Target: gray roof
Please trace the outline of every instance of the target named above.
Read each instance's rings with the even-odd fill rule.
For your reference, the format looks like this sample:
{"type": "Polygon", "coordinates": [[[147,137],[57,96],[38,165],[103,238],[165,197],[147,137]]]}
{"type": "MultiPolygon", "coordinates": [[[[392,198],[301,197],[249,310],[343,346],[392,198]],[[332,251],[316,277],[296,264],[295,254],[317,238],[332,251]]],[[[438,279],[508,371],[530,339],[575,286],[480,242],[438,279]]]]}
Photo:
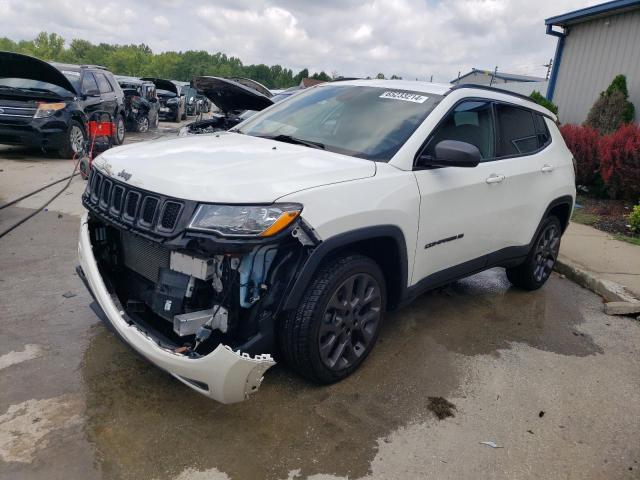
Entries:
{"type": "Polygon", "coordinates": [[[546,25],[566,26],[572,24],[583,22],[598,17],[620,13],[624,11],[640,8],[640,0],[616,0],[577,10],[564,14],[548,18],[544,21],[546,25]]]}
{"type": "Polygon", "coordinates": [[[493,76],[498,79],[504,80],[508,80],[522,82],[538,82],[546,80],[545,78],[541,77],[528,76],[524,75],[508,73],[498,71],[495,75],[493,70],[480,69],[472,68],[472,70],[466,74],[462,75],[458,78],[453,79],[450,83],[454,83],[461,79],[474,74],[479,73],[484,74],[488,76],[493,76]]]}

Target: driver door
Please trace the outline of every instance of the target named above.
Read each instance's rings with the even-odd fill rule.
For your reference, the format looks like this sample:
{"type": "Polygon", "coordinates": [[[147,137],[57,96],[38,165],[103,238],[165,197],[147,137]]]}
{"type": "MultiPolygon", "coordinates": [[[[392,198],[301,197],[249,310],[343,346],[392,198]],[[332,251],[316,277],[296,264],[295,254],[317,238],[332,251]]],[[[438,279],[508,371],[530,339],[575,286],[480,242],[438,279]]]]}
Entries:
{"type": "Polygon", "coordinates": [[[486,257],[494,248],[494,232],[499,220],[494,216],[501,199],[499,176],[494,173],[495,132],[492,102],[481,100],[464,100],[456,105],[443,119],[430,136],[423,150],[427,155],[435,155],[435,145],[442,140],[455,140],[469,143],[478,147],[482,157],[482,162],[473,168],[457,167],[432,167],[414,171],[420,193],[420,213],[418,239],[412,284],[427,277],[437,283],[481,269],[486,265],[486,257]]]}

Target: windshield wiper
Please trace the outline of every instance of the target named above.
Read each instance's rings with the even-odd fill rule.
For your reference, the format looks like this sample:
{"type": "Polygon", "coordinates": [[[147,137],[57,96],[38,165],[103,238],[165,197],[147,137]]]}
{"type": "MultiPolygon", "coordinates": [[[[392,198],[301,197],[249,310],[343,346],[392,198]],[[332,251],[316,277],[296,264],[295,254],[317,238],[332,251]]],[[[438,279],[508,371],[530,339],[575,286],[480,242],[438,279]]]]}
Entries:
{"type": "Polygon", "coordinates": [[[290,135],[279,134],[281,135],[269,136],[262,136],[260,137],[278,141],[294,144],[303,145],[311,148],[322,149],[326,149],[325,145],[319,142],[315,142],[307,140],[297,138],[290,135]]]}

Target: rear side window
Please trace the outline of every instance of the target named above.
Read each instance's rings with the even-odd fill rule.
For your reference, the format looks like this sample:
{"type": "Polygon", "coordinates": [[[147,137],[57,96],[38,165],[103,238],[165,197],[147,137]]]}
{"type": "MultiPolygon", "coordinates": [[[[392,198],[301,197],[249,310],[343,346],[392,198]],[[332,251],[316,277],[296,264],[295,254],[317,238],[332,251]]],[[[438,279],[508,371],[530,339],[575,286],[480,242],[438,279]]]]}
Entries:
{"type": "Polygon", "coordinates": [[[508,105],[496,104],[497,120],[499,128],[498,151],[498,157],[521,155],[534,152],[540,148],[537,130],[534,121],[534,114],[529,110],[508,105]]]}
{"type": "Polygon", "coordinates": [[[442,140],[454,140],[469,143],[476,146],[480,151],[483,160],[494,158],[494,147],[495,139],[492,115],[492,102],[474,101],[465,101],[456,106],[436,129],[428,142],[425,153],[432,156],[435,154],[435,146],[442,140]]]}
{"type": "Polygon", "coordinates": [[[113,91],[113,89],[110,84],[106,78],[104,74],[99,73],[95,73],[94,75],[98,84],[99,89],[101,93],[108,93],[113,91]]]}
{"type": "Polygon", "coordinates": [[[82,93],[86,93],[94,91],[99,91],[99,89],[93,74],[87,72],[84,75],[82,81],[82,93]]]}
{"type": "Polygon", "coordinates": [[[543,148],[548,145],[551,141],[551,137],[543,115],[535,113],[534,116],[534,120],[536,132],[538,139],[538,147],[543,148]]]}

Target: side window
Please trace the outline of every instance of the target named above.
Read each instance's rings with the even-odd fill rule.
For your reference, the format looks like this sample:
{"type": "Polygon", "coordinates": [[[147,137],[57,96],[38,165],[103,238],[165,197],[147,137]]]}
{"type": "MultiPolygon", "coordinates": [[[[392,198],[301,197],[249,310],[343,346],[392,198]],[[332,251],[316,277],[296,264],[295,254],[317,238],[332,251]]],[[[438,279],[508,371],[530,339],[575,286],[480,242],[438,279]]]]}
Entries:
{"type": "Polygon", "coordinates": [[[462,102],[454,108],[432,134],[424,153],[434,156],[435,152],[435,147],[441,140],[455,140],[469,143],[475,145],[480,151],[482,158],[486,160],[494,158],[494,150],[495,138],[492,114],[492,103],[478,100],[462,102]]]}
{"type": "Polygon", "coordinates": [[[82,79],[82,92],[86,94],[87,93],[92,91],[99,92],[99,89],[93,74],[89,73],[90,72],[85,72],[82,79]]]}
{"type": "Polygon", "coordinates": [[[547,126],[543,115],[535,113],[534,116],[534,120],[536,132],[538,139],[538,147],[543,148],[548,145],[551,141],[551,136],[547,126]]]}
{"type": "Polygon", "coordinates": [[[534,122],[534,114],[529,110],[508,105],[498,104],[496,105],[497,121],[499,128],[498,157],[517,155],[521,155],[531,153],[539,149],[539,141],[537,131],[534,122]]]}
{"type": "Polygon", "coordinates": [[[94,75],[98,84],[99,89],[101,93],[108,93],[113,91],[113,90],[110,84],[106,78],[104,74],[98,73],[94,73],[94,75]]]}

